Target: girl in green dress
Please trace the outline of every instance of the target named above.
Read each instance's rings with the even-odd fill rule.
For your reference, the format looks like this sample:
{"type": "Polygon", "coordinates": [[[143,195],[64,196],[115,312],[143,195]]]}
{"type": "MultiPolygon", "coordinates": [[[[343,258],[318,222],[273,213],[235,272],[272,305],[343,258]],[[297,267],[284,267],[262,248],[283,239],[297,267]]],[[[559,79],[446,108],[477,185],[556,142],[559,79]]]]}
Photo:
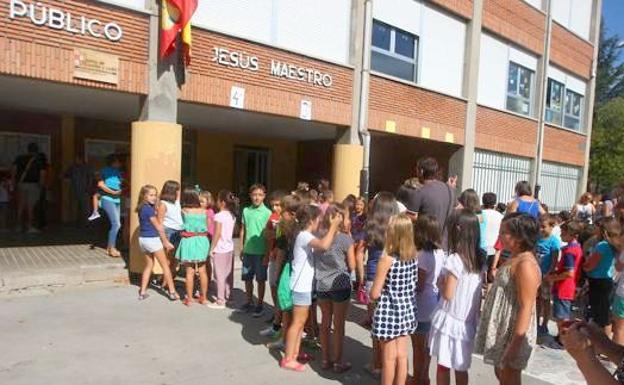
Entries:
{"type": "Polygon", "coordinates": [[[205,209],[201,208],[199,193],[193,188],[186,187],[182,195],[181,200],[183,223],[183,230],[181,234],[182,238],[175,255],[176,259],[186,268],[186,296],[183,302],[186,306],[190,306],[193,298],[194,278],[197,271],[199,275],[201,292],[198,301],[201,305],[207,305],[206,297],[208,288],[208,280],[206,268],[206,264],[210,248],[210,242],[207,236],[207,228],[206,213],[205,209]]]}

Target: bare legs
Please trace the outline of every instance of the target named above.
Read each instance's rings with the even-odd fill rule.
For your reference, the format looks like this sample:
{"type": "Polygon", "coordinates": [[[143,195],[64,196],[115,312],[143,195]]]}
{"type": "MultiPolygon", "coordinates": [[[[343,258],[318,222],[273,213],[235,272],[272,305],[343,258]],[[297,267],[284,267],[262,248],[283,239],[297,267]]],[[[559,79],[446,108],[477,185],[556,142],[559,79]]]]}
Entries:
{"type": "Polygon", "coordinates": [[[302,306],[294,305],[292,312],[292,318],[286,335],[285,364],[286,367],[294,367],[298,365],[296,359],[299,354],[300,347],[303,330],[309,314],[309,306],[302,306]]]}
{"type": "Polygon", "coordinates": [[[154,259],[158,260],[163,269],[163,278],[166,285],[169,289],[170,294],[175,292],[175,287],[173,282],[173,278],[167,262],[167,258],[163,249],[162,249],[154,253],[145,255],[146,263],[145,267],[142,274],[140,294],[145,294],[147,289],[154,264],[154,259]]]}
{"type": "Polygon", "coordinates": [[[383,360],[382,379],[381,384],[386,385],[405,384],[407,378],[408,368],[408,360],[407,349],[409,338],[408,336],[401,336],[394,339],[380,342],[382,352],[383,360]]]}
{"type": "Polygon", "coordinates": [[[431,358],[427,349],[427,335],[417,334],[411,336],[413,351],[413,363],[414,377],[416,385],[421,385],[429,382],[429,367],[431,358]]]}

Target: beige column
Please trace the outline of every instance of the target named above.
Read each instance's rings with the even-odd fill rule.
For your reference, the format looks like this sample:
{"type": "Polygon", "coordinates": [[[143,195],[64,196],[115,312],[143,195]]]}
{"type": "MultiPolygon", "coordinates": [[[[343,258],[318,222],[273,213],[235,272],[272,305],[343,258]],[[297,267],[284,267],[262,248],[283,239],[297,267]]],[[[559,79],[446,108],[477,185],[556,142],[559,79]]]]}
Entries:
{"type": "MultiPolygon", "coordinates": [[[[73,115],[65,114],[61,118],[61,146],[62,152],[61,163],[61,167],[58,171],[57,175],[62,177],[63,173],[75,162],[75,118],[73,115]]],[[[76,213],[76,204],[71,201],[76,198],[72,197],[72,195],[69,180],[62,178],[61,181],[61,197],[60,201],[61,207],[61,219],[63,223],[66,223],[75,220],[78,213],[76,213]]]]}
{"type": "Polygon", "coordinates": [[[334,144],[332,179],[332,184],[336,202],[341,202],[348,194],[353,194],[357,196],[359,194],[360,174],[363,164],[363,146],[355,144],[334,144]]]}
{"type": "MultiPolygon", "coordinates": [[[[182,126],[174,123],[151,121],[138,121],[132,123],[131,144],[131,196],[132,210],[138,199],[139,192],[142,186],[148,184],[155,186],[159,191],[165,181],[170,179],[180,181],[181,175],[182,141],[182,126]]],[[[135,273],[141,273],[144,266],[144,257],[138,246],[138,217],[133,210],[130,216],[130,272],[135,273]]],[[[161,272],[159,265],[155,270],[156,273],[161,272]]]]}

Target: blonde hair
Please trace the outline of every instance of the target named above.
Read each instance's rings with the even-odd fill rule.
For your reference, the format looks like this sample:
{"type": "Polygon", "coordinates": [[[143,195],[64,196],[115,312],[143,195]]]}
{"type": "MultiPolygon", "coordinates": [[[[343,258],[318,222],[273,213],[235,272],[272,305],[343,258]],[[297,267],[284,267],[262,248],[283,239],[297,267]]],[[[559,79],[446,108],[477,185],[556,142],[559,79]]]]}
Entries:
{"type": "Polygon", "coordinates": [[[140,194],[139,192],[137,204],[135,210],[135,212],[139,213],[141,209],[145,203],[145,195],[150,191],[156,191],[156,194],[158,194],[158,191],[156,187],[148,184],[141,187],[140,194]]]}
{"type": "Polygon", "coordinates": [[[414,244],[413,227],[411,219],[404,212],[391,217],[389,221],[386,233],[385,247],[384,250],[385,254],[392,256],[397,255],[401,261],[410,261],[416,257],[416,249],[414,244]]]}

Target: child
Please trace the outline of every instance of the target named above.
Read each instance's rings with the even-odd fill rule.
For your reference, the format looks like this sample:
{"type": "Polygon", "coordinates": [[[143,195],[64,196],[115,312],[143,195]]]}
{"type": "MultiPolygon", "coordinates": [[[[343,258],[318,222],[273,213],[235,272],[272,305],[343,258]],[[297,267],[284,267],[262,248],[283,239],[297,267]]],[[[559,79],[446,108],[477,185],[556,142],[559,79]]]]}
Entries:
{"type": "Polygon", "coordinates": [[[139,300],[144,300],[149,296],[146,292],[154,264],[156,258],[162,267],[163,271],[164,280],[169,290],[169,299],[173,301],[179,299],[175,289],[172,276],[166,256],[165,251],[173,250],[173,246],[166,237],[163,227],[157,219],[155,205],[158,197],[156,187],[149,185],[144,185],[140,191],[138,201],[135,211],[138,215],[139,219],[139,245],[141,250],[145,255],[146,263],[142,274],[141,285],[139,292],[139,300]]]}
{"type": "MultiPolygon", "coordinates": [[[[212,195],[209,191],[205,190],[200,190],[199,186],[195,186],[195,190],[199,191],[200,204],[201,208],[205,210],[206,214],[207,237],[211,243],[214,237],[215,227],[215,221],[214,200],[212,195]]],[[[206,261],[206,271],[208,279],[208,288],[210,285],[213,273],[212,264],[208,255],[206,261]]],[[[194,293],[194,297],[199,298],[199,291],[196,285],[196,289],[194,293]]],[[[230,284],[233,285],[233,276],[232,276],[230,284]]]]}
{"type": "Polygon", "coordinates": [[[400,384],[406,384],[408,369],[408,356],[407,347],[410,336],[416,331],[417,321],[417,306],[414,294],[416,288],[417,274],[417,265],[416,250],[414,246],[413,227],[410,217],[405,214],[399,214],[392,217],[389,222],[386,235],[386,240],[383,254],[378,263],[375,277],[371,293],[371,299],[379,302],[374,314],[372,335],[379,340],[383,359],[381,383],[385,385],[400,384]]]}
{"type": "Polygon", "coordinates": [[[550,318],[552,283],[553,281],[543,279],[549,275],[558,262],[561,245],[558,238],[552,234],[553,229],[556,224],[556,218],[548,213],[540,217],[540,238],[537,243],[536,253],[540,266],[543,281],[540,287],[537,303],[538,336],[548,336],[548,330],[547,326],[550,318]],[[541,325],[539,322],[540,317],[542,317],[541,325]]]}
{"type": "Polygon", "coordinates": [[[241,259],[243,263],[242,272],[242,279],[245,283],[245,287],[247,300],[245,304],[240,310],[247,313],[253,311],[253,316],[257,318],[263,315],[263,305],[265,290],[265,285],[267,278],[267,266],[263,263],[266,253],[266,243],[263,233],[270,216],[271,212],[264,204],[266,190],[264,186],[260,184],[255,184],[250,187],[249,191],[252,205],[245,208],[242,215],[242,224],[240,232],[240,238],[242,242],[242,252],[241,259]],[[255,276],[257,284],[258,303],[254,308],[253,300],[253,280],[255,276]]]}
{"type": "Polygon", "coordinates": [[[208,285],[208,281],[206,269],[206,261],[210,248],[210,242],[207,236],[206,215],[206,210],[201,207],[199,194],[195,188],[185,188],[182,197],[181,202],[184,225],[183,226],[184,230],[181,234],[182,238],[175,255],[178,260],[186,269],[186,296],[183,303],[188,307],[192,303],[195,273],[199,272],[200,285],[201,289],[198,302],[204,306],[208,303],[206,299],[208,285]]]}
{"type": "Polygon", "coordinates": [[[217,196],[217,207],[219,211],[214,217],[215,225],[215,231],[210,253],[214,266],[214,272],[217,285],[217,299],[216,303],[207,305],[211,308],[216,309],[225,309],[225,303],[229,300],[231,292],[231,282],[233,279],[233,259],[234,247],[232,239],[236,220],[236,213],[238,210],[238,200],[233,193],[227,190],[221,190],[217,196]]]}
{"type": "Polygon", "coordinates": [[[305,370],[305,366],[296,360],[309,360],[308,355],[299,355],[302,334],[309,314],[309,308],[312,303],[312,289],[314,277],[314,256],[312,249],[318,252],[324,252],[329,249],[342,219],[337,215],[331,218],[330,225],[326,235],[322,239],[318,239],[312,234],[317,232],[319,227],[321,212],[318,207],[310,205],[303,205],[298,209],[296,217],[300,230],[295,239],[293,251],[292,269],[290,279],[290,287],[293,301],[292,318],[286,337],[286,352],[280,363],[280,368],[300,372],[305,370]]]}
{"type": "MultiPolygon", "coordinates": [[[[263,265],[268,265],[268,276],[273,304],[277,305],[277,300],[278,274],[275,242],[278,236],[277,232],[279,223],[281,216],[281,201],[285,194],[283,191],[274,191],[271,195],[269,200],[272,212],[267,223],[264,236],[265,235],[267,247],[267,254],[263,261],[263,265]]],[[[281,313],[278,306],[274,306],[274,310],[272,326],[265,329],[260,332],[260,336],[273,337],[280,331],[281,325],[281,313]]]]}
{"type": "Polygon", "coordinates": [[[158,208],[158,217],[159,221],[163,227],[167,238],[174,247],[172,251],[167,253],[171,271],[176,272],[176,262],[174,257],[175,251],[181,239],[180,234],[183,228],[183,223],[180,202],[180,183],[170,180],[164,183],[160,196],[160,202],[158,208]]]}
{"type": "Polygon", "coordinates": [[[454,212],[449,219],[448,226],[448,235],[449,255],[444,262],[440,275],[439,284],[441,299],[431,318],[431,329],[429,339],[430,355],[437,358],[438,365],[437,372],[437,385],[446,385],[450,384],[450,369],[454,370],[457,385],[468,384],[468,370],[471,365],[471,356],[474,345],[474,339],[478,321],[481,297],[482,269],[485,262],[479,244],[480,231],[478,218],[470,209],[461,209],[454,212]]]}
{"type": "Polygon", "coordinates": [[[475,353],[483,354],[485,362],[494,366],[495,373],[500,384],[510,385],[521,384],[521,371],[526,367],[536,341],[536,325],[535,300],[540,283],[541,272],[533,251],[539,235],[538,222],[528,214],[512,213],[504,219],[501,228],[501,238],[505,248],[511,252],[511,258],[501,266],[490,291],[487,294],[483,308],[488,310],[482,314],[476,338],[475,353]]]}
{"type": "Polygon", "coordinates": [[[354,209],[351,215],[351,235],[357,246],[356,263],[356,277],[357,299],[362,304],[368,304],[367,299],[367,295],[364,286],[364,249],[363,244],[366,238],[366,231],[365,229],[367,217],[366,212],[366,200],[362,197],[357,197],[354,203],[354,209]]]}
{"type": "Polygon", "coordinates": [[[561,251],[562,256],[555,269],[544,278],[549,284],[553,285],[554,300],[553,301],[554,317],[557,323],[558,329],[558,334],[555,340],[559,344],[561,344],[559,338],[564,327],[564,322],[572,320],[571,308],[576,292],[577,281],[580,271],[580,266],[582,258],[582,249],[577,239],[583,228],[582,223],[575,221],[571,221],[561,226],[561,236],[563,241],[568,244],[561,251]]]}
{"type": "Polygon", "coordinates": [[[501,223],[504,215],[495,209],[497,202],[497,194],[489,192],[482,195],[482,208],[483,206],[482,214],[486,223],[485,232],[485,239],[484,239],[487,255],[487,259],[490,264],[493,259],[496,251],[494,246],[498,238],[501,223]]]}
{"type": "Polygon", "coordinates": [[[601,241],[596,244],[589,258],[583,263],[583,268],[588,278],[589,284],[589,294],[590,316],[594,323],[603,328],[608,337],[611,333],[610,322],[610,300],[613,287],[614,267],[615,256],[617,252],[617,248],[615,246],[621,235],[621,227],[617,220],[613,218],[608,218],[601,221],[600,227],[602,232],[601,237],[601,241]]]}
{"type": "Polygon", "coordinates": [[[489,273],[488,276],[488,281],[493,281],[497,273],[498,267],[503,264],[509,259],[510,255],[510,251],[505,248],[501,237],[499,236],[494,246],[495,253],[493,258],[488,266],[489,273]]]}
{"type": "Polygon", "coordinates": [[[416,291],[416,296],[418,312],[418,325],[415,333],[412,337],[414,377],[417,385],[424,384],[429,384],[429,370],[430,358],[427,346],[427,341],[431,325],[431,319],[439,300],[439,293],[437,282],[446,255],[441,248],[441,227],[436,217],[425,214],[420,214],[417,219],[415,225],[415,244],[418,251],[418,279],[416,291]]]}
{"type": "Polygon", "coordinates": [[[328,190],[321,190],[320,194],[319,195],[320,203],[319,207],[320,207],[323,214],[324,215],[329,206],[333,203],[334,203],[334,195],[332,191],[327,189],[328,190]]]}
{"type": "Polygon", "coordinates": [[[351,292],[350,272],[355,268],[355,249],[352,238],[345,232],[349,225],[349,217],[348,212],[344,206],[339,204],[331,204],[326,211],[321,228],[321,233],[325,233],[330,228],[330,219],[338,215],[342,220],[339,226],[339,231],[335,236],[328,251],[316,254],[315,273],[316,288],[318,301],[322,316],[320,339],[322,351],[322,369],[327,370],[333,368],[334,373],[342,373],[351,369],[351,364],[342,362],[342,356],[345,331],[345,319],[349,307],[351,292]],[[333,333],[332,350],[330,355],[330,331],[333,324],[333,333]]]}

